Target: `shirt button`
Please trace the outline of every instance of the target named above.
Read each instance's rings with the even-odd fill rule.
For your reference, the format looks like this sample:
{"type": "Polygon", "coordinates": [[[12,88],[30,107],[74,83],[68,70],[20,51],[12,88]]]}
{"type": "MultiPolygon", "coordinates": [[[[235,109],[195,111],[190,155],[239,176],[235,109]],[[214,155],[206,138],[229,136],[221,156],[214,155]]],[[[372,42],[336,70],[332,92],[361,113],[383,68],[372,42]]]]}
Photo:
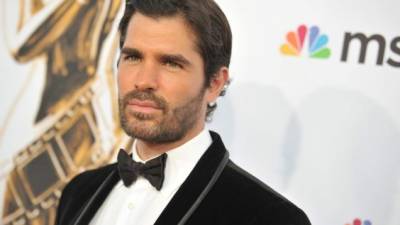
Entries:
{"type": "Polygon", "coordinates": [[[134,208],[134,204],[131,202],[129,203],[128,204],[128,209],[132,210],[134,208]]]}

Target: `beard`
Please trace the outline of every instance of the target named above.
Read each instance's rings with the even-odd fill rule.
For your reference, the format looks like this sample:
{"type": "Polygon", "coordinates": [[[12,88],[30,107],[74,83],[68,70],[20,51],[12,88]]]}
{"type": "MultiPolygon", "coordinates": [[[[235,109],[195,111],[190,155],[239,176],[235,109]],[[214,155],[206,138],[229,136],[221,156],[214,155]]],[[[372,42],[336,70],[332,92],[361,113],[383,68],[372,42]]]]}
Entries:
{"type": "Polygon", "coordinates": [[[164,98],[156,95],[153,91],[144,91],[134,90],[123,96],[119,100],[119,112],[121,125],[123,129],[129,136],[151,143],[158,143],[156,144],[173,142],[181,139],[186,135],[188,131],[194,127],[201,114],[202,110],[201,111],[205,90],[203,87],[200,92],[194,97],[187,100],[184,104],[172,108],[164,98]],[[153,101],[162,114],[148,114],[134,111],[130,111],[127,107],[132,99],[153,101]]]}

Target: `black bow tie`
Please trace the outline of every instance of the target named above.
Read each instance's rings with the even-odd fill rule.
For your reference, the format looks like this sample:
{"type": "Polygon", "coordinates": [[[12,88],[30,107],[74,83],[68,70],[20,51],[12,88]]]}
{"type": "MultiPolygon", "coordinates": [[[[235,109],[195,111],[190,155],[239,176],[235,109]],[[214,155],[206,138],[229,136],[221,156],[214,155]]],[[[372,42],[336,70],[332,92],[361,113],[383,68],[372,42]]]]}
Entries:
{"type": "Polygon", "coordinates": [[[163,154],[158,157],[148,161],[144,164],[139,162],[134,161],[131,156],[126,153],[123,149],[120,149],[118,156],[118,168],[119,174],[125,186],[130,186],[134,182],[135,182],[138,176],[142,176],[148,180],[157,190],[161,189],[163,183],[164,177],[165,161],[166,163],[167,154],[163,154]]]}

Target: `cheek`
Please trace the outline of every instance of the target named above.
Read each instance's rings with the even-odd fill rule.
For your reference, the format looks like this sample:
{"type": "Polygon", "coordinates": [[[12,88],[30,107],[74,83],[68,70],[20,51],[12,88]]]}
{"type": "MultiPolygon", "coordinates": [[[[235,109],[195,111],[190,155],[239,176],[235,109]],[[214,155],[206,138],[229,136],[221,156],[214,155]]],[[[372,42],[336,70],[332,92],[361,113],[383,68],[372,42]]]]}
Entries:
{"type": "Polygon", "coordinates": [[[119,70],[117,77],[118,82],[118,86],[119,92],[121,96],[126,95],[124,94],[128,92],[133,88],[132,85],[132,75],[131,77],[128,73],[121,70],[119,70]]]}
{"type": "Polygon", "coordinates": [[[202,91],[203,86],[201,81],[192,79],[188,80],[184,79],[186,80],[181,80],[178,82],[171,82],[169,83],[174,85],[166,85],[164,88],[165,92],[161,94],[166,98],[166,99],[169,103],[179,107],[180,106],[186,105],[187,103],[195,98],[197,98],[202,91]]]}

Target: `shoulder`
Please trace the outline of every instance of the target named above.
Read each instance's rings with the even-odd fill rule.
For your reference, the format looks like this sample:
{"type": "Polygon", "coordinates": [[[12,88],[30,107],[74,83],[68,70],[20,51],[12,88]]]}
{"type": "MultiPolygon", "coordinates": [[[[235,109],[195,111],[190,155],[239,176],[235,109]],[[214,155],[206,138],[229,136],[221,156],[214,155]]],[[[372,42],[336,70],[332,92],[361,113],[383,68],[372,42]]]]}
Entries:
{"type": "Polygon", "coordinates": [[[261,181],[235,164],[230,160],[222,173],[218,183],[220,194],[223,195],[228,204],[234,204],[233,206],[229,206],[231,211],[236,211],[240,212],[242,217],[246,222],[246,224],[278,224],[287,225],[309,225],[310,223],[305,213],[298,207],[283,196],[261,181]]]}
{"type": "Polygon", "coordinates": [[[224,172],[221,176],[221,179],[229,184],[232,191],[238,193],[242,193],[245,198],[254,200],[258,199],[262,202],[263,200],[268,202],[271,204],[275,202],[288,201],[287,199],[267,185],[260,180],[249,173],[231,161],[229,161],[225,168],[224,172]]]}
{"type": "Polygon", "coordinates": [[[65,222],[73,218],[75,214],[86,201],[93,195],[94,191],[99,187],[106,177],[111,171],[115,169],[115,164],[111,164],[97,169],[91,170],[86,171],[79,174],[69,181],[67,185],[64,187],[59,203],[58,210],[57,208],[56,224],[65,224],[65,222]]]}
{"type": "Polygon", "coordinates": [[[111,171],[115,169],[115,164],[111,164],[96,169],[85,171],[79,174],[69,181],[67,185],[65,187],[63,191],[63,195],[69,194],[72,192],[79,192],[81,193],[85,191],[83,190],[91,189],[100,185],[104,179],[111,171]]]}

